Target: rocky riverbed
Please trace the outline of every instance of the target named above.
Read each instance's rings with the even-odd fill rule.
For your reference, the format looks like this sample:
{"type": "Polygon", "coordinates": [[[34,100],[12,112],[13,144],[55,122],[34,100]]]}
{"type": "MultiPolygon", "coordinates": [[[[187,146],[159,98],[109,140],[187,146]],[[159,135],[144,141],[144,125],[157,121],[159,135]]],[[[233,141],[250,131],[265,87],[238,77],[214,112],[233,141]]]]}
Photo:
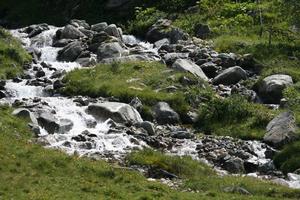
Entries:
{"type": "MultiPolygon", "coordinates": [[[[192,38],[181,30],[172,26],[168,20],[161,20],[152,26],[148,33],[146,38],[148,42],[144,42],[130,35],[124,35],[119,27],[104,22],[92,25],[80,20],[72,20],[69,24],[63,27],[56,27],[45,24],[34,25],[11,31],[13,35],[21,40],[24,46],[33,56],[33,62],[24,66],[25,72],[23,76],[5,82],[1,80],[0,89],[1,103],[8,103],[18,107],[13,114],[17,116],[30,118],[30,126],[35,134],[35,142],[39,143],[48,148],[62,149],[69,154],[74,154],[121,163],[128,152],[138,149],[151,148],[162,150],[168,154],[181,156],[188,155],[201,162],[205,162],[223,174],[242,174],[272,180],[296,188],[300,188],[300,176],[292,173],[287,176],[275,168],[272,158],[277,148],[293,139],[296,127],[292,113],[284,113],[275,118],[267,127],[267,133],[264,139],[266,143],[258,141],[247,141],[226,137],[200,135],[192,128],[187,128],[181,124],[180,116],[165,102],[158,103],[154,109],[155,120],[151,122],[143,120],[138,110],[142,103],[137,97],[129,104],[119,102],[113,98],[65,97],[59,93],[59,89],[64,87],[62,79],[67,72],[78,68],[91,67],[98,63],[109,63],[133,61],[159,61],[165,63],[173,70],[186,71],[211,84],[221,97],[227,97],[236,92],[247,97],[249,101],[278,105],[283,102],[282,97],[282,91],[286,86],[294,84],[289,75],[275,75],[265,78],[255,91],[242,86],[239,82],[248,79],[257,79],[257,73],[254,69],[259,65],[250,55],[236,55],[232,53],[217,53],[211,46],[209,42],[196,38],[192,38]],[[284,130],[284,124],[289,124],[289,131],[284,130]]],[[[189,121],[193,122],[196,117],[196,113],[190,113],[189,121]]],[[[162,178],[173,178],[167,172],[162,178]]],[[[191,80],[185,79],[187,84],[191,80]]]]}

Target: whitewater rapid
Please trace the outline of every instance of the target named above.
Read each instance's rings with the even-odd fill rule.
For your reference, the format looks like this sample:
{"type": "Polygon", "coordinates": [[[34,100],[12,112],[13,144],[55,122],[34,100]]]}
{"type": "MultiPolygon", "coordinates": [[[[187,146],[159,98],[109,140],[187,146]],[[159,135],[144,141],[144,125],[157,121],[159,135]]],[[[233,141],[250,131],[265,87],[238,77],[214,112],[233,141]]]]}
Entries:
{"type": "MultiPolygon", "coordinates": [[[[50,113],[58,121],[68,121],[73,127],[69,130],[50,134],[40,126],[40,131],[37,136],[40,142],[47,148],[59,149],[71,155],[88,156],[96,159],[119,160],[124,157],[127,153],[135,149],[141,149],[149,146],[143,141],[135,138],[124,131],[116,132],[110,132],[112,125],[110,120],[102,121],[96,119],[91,115],[86,112],[87,106],[78,103],[78,98],[84,101],[89,101],[89,97],[64,97],[58,94],[54,95],[49,92],[54,81],[62,79],[52,77],[55,72],[61,72],[66,73],[83,66],[75,62],[61,62],[57,60],[58,53],[62,48],[53,47],[53,39],[57,31],[60,27],[49,26],[49,30],[43,32],[32,38],[28,38],[27,34],[22,32],[22,29],[12,30],[11,32],[16,38],[20,39],[26,49],[34,49],[41,54],[39,60],[35,63],[33,63],[31,69],[25,70],[25,74],[32,78],[17,81],[11,80],[6,82],[6,89],[10,95],[5,101],[11,104],[18,102],[23,102],[25,107],[30,108],[33,113],[50,113]],[[48,80],[52,83],[47,83],[43,86],[37,86],[28,84],[31,80],[35,79],[36,68],[40,68],[45,72],[45,76],[40,79],[48,80]],[[45,67],[44,63],[51,68],[45,67]]],[[[199,157],[197,147],[202,145],[200,140],[183,139],[181,142],[174,146],[169,150],[169,154],[182,156],[188,155],[195,159],[210,164],[205,160],[199,157]]],[[[256,156],[251,157],[250,160],[255,163],[264,164],[271,161],[264,156],[266,150],[261,142],[253,141],[248,142],[254,150],[256,156]]],[[[122,39],[124,43],[132,46],[138,45],[157,56],[157,50],[153,44],[141,41],[130,35],[124,35],[122,39]]],[[[290,173],[287,180],[283,179],[276,179],[277,182],[288,185],[293,188],[300,188],[300,177],[290,173]]],[[[251,176],[262,178],[255,174],[247,174],[251,176]]],[[[103,99],[94,100],[100,102],[104,100],[103,99]]]]}

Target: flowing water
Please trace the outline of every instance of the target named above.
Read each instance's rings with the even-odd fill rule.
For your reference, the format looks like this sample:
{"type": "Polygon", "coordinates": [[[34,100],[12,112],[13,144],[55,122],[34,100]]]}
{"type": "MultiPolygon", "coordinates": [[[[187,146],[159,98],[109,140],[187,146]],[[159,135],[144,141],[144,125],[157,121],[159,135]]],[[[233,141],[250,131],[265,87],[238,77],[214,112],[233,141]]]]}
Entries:
{"type": "MultiPolygon", "coordinates": [[[[59,28],[50,26],[50,30],[45,31],[38,35],[32,38],[28,38],[27,34],[21,33],[20,29],[10,31],[13,35],[21,40],[25,48],[34,48],[41,52],[41,56],[37,63],[32,65],[34,67],[24,72],[34,79],[36,71],[34,68],[42,68],[45,73],[43,79],[50,80],[50,83],[43,86],[34,86],[28,84],[29,79],[16,82],[11,80],[7,82],[6,89],[9,93],[10,97],[5,99],[6,102],[13,103],[17,101],[21,101],[34,113],[50,113],[58,121],[67,121],[72,125],[71,129],[50,134],[44,129],[40,127],[39,138],[47,148],[55,148],[64,150],[67,154],[74,154],[102,159],[121,159],[125,154],[134,149],[141,149],[146,146],[145,142],[138,140],[122,131],[119,133],[109,133],[111,124],[109,120],[105,121],[99,121],[86,112],[87,106],[78,105],[75,101],[76,97],[70,98],[57,95],[53,96],[47,89],[57,78],[51,77],[55,71],[63,71],[68,72],[82,66],[75,62],[60,62],[56,59],[58,52],[61,48],[52,47],[53,39],[56,32],[59,28]],[[89,139],[81,139],[86,134],[90,135],[89,139]],[[46,67],[42,67],[42,61],[52,68],[46,67]]],[[[194,140],[184,139],[176,145],[168,152],[173,155],[190,155],[195,159],[204,161],[204,159],[199,157],[197,150],[197,146],[202,145],[201,140],[194,140]]],[[[271,161],[265,158],[265,149],[262,143],[254,141],[248,141],[257,156],[250,157],[251,162],[263,164],[271,161]]],[[[124,35],[123,38],[124,43],[131,46],[138,46],[146,51],[158,56],[153,44],[143,42],[130,35],[124,35]]],[[[293,174],[289,174],[288,180],[281,179],[277,179],[278,182],[288,185],[294,188],[300,188],[300,177],[293,174]]],[[[255,173],[249,175],[258,177],[255,173]]]]}

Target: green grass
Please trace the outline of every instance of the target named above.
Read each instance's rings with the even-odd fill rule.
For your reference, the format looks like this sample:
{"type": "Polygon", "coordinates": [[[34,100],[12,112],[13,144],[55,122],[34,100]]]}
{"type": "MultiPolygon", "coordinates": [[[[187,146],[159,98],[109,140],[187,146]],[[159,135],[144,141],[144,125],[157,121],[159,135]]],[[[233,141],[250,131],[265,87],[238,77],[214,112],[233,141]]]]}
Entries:
{"type": "Polygon", "coordinates": [[[69,95],[85,95],[93,97],[97,97],[102,96],[106,97],[113,96],[118,98],[123,102],[129,103],[134,97],[139,97],[144,105],[146,109],[154,105],[160,101],[167,101],[175,110],[181,114],[185,114],[194,100],[198,95],[209,96],[213,93],[210,87],[203,89],[201,80],[197,79],[190,74],[172,71],[164,65],[156,62],[131,62],[129,63],[116,63],[109,65],[99,65],[95,68],[89,69],[82,69],[73,71],[67,75],[64,79],[66,86],[62,93],[69,95]],[[184,86],[179,82],[184,75],[195,81],[195,84],[191,86],[184,86]],[[174,92],[169,92],[165,89],[170,86],[175,86],[179,89],[174,92]]]}
{"type": "Polygon", "coordinates": [[[151,199],[171,200],[206,199],[280,199],[284,198],[296,199],[300,197],[300,192],[270,183],[249,178],[225,177],[216,176],[210,168],[187,157],[182,158],[165,156],[159,153],[147,150],[137,153],[132,154],[130,160],[130,164],[156,165],[167,170],[170,170],[184,179],[184,185],[177,191],[156,182],[149,182],[142,175],[137,172],[118,167],[117,165],[108,164],[102,161],[95,161],[74,156],[69,156],[59,151],[47,149],[33,143],[31,134],[28,129],[26,120],[13,117],[10,113],[13,111],[7,107],[0,107],[0,199],[57,199],[134,199],[138,200],[151,199]],[[222,189],[227,186],[243,186],[251,192],[254,196],[247,196],[238,194],[224,193],[222,189]],[[180,192],[187,188],[201,191],[200,193],[180,192]]]}
{"type": "Polygon", "coordinates": [[[298,169],[300,169],[300,142],[295,142],[295,143],[287,145],[286,146],[284,149],[275,156],[274,161],[275,165],[284,172],[286,173],[293,172],[298,169]]]}
{"type": "MultiPolygon", "coordinates": [[[[285,146],[282,151],[277,154],[274,159],[274,162],[276,166],[286,173],[293,172],[298,169],[300,168],[300,143],[299,141],[297,142],[293,142],[295,143],[285,145],[285,146]]],[[[284,96],[287,100],[287,105],[288,109],[292,110],[295,116],[298,127],[300,126],[300,84],[298,81],[298,83],[291,87],[286,88],[284,92],[284,96]]],[[[298,133],[300,136],[300,131],[298,128],[298,133]]]]}
{"type": "Polygon", "coordinates": [[[300,42],[294,42],[296,43],[285,41],[275,41],[270,47],[267,42],[263,37],[262,39],[256,36],[234,36],[224,35],[214,39],[214,43],[215,47],[218,51],[225,52],[234,52],[240,54],[245,54],[250,53],[261,63],[263,67],[260,69],[261,73],[261,78],[274,74],[286,74],[292,76],[294,82],[300,81],[300,42]],[[297,60],[291,59],[290,57],[295,57],[299,59],[297,60]]]}
{"type": "Polygon", "coordinates": [[[239,95],[235,95],[224,99],[218,98],[214,98],[202,105],[199,109],[199,116],[196,125],[198,128],[206,133],[217,135],[222,135],[236,137],[244,139],[262,139],[265,133],[265,128],[267,125],[274,117],[276,112],[272,111],[268,109],[262,105],[248,102],[246,99],[239,95]]]}
{"type": "Polygon", "coordinates": [[[134,152],[128,156],[127,160],[128,164],[141,165],[141,166],[156,167],[163,169],[175,174],[184,180],[182,188],[189,188],[200,191],[200,193],[210,195],[212,199],[216,198],[220,195],[224,195],[224,199],[230,198],[236,199],[243,198],[241,197],[225,197],[224,188],[229,187],[242,187],[248,190],[253,196],[245,197],[251,199],[286,198],[299,198],[300,192],[299,190],[292,190],[266,181],[262,181],[248,177],[238,177],[228,176],[220,177],[206,165],[193,160],[189,157],[167,156],[160,152],[155,151],[148,149],[142,151],[134,152]]]}
{"type": "Polygon", "coordinates": [[[23,64],[30,61],[31,57],[29,55],[22,47],[19,41],[18,41],[11,36],[8,32],[1,28],[0,29],[0,79],[9,79],[21,74],[23,70],[22,67],[23,64]]]}

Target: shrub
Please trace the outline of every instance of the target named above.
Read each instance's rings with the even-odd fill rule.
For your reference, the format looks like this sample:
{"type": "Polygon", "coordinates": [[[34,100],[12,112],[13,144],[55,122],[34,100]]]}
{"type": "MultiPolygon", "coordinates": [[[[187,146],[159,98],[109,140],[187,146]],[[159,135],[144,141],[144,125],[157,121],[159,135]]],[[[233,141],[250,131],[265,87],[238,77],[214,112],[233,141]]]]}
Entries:
{"type": "Polygon", "coordinates": [[[196,126],[201,130],[207,133],[219,135],[226,135],[239,138],[246,139],[260,139],[263,137],[265,128],[267,124],[271,121],[274,116],[274,112],[268,109],[262,105],[248,102],[243,96],[235,95],[228,98],[223,99],[219,98],[214,98],[206,103],[200,106],[199,111],[199,115],[196,126]]]}
{"type": "Polygon", "coordinates": [[[300,142],[296,142],[292,144],[286,146],[282,151],[275,155],[274,162],[275,165],[285,173],[293,172],[298,169],[300,169],[300,142]]]}

